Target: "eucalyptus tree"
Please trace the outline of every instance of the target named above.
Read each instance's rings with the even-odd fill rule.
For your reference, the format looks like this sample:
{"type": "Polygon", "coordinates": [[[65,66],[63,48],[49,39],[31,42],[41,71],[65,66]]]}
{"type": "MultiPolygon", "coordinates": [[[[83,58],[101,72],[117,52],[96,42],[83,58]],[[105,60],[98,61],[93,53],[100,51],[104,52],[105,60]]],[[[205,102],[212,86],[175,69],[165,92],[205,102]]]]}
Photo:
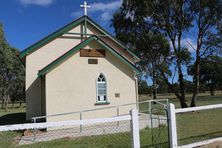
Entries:
{"type": "Polygon", "coordinates": [[[122,10],[115,12],[112,22],[115,29],[116,35],[119,39],[126,43],[126,45],[137,50],[135,50],[141,58],[141,60],[138,64],[140,68],[141,68],[143,72],[143,76],[146,78],[150,77],[153,83],[152,84],[153,99],[156,99],[157,87],[157,78],[158,80],[160,74],[158,70],[157,71],[158,67],[163,67],[162,65],[166,66],[166,64],[163,64],[163,59],[167,56],[168,56],[170,52],[169,48],[170,46],[168,42],[165,37],[158,32],[154,32],[150,30],[149,26],[146,25],[146,21],[141,17],[139,16],[144,15],[144,11],[140,11],[140,13],[136,17],[123,10],[122,10]],[[123,13],[120,11],[124,11],[123,13]]]}
{"type": "Polygon", "coordinates": [[[194,87],[192,100],[190,106],[196,106],[196,99],[199,87],[199,78],[200,58],[213,54],[220,49],[221,43],[220,33],[221,12],[222,3],[221,0],[149,0],[151,1],[143,0],[124,0],[120,9],[114,14],[113,25],[118,38],[125,40],[132,45],[139,47],[139,41],[138,36],[144,32],[145,29],[153,32],[157,32],[165,36],[171,44],[171,52],[169,57],[163,59],[169,64],[168,69],[159,68],[162,77],[176,96],[180,101],[181,107],[188,107],[186,101],[186,86],[185,81],[187,68],[191,61],[191,54],[187,47],[184,43],[184,39],[186,36],[190,36],[192,40],[196,41],[196,46],[192,46],[195,52],[194,54],[195,72],[193,76],[193,81],[194,87]],[[178,80],[179,92],[174,90],[173,83],[178,80]],[[172,67],[176,67],[173,70],[172,67]],[[177,80],[173,79],[177,77],[177,80]]]}
{"type": "Polygon", "coordinates": [[[192,0],[190,3],[191,10],[194,18],[193,23],[196,29],[195,34],[196,45],[195,52],[194,72],[193,79],[194,84],[194,88],[191,105],[189,106],[196,106],[196,100],[199,89],[201,62],[201,57],[205,58],[214,54],[220,53],[220,51],[222,48],[221,28],[222,12],[222,1],[220,0],[192,0]]]}
{"type": "Polygon", "coordinates": [[[4,26],[0,25],[0,83],[1,81],[0,87],[0,91],[2,103],[2,107],[7,111],[8,103],[10,100],[16,99],[16,96],[20,95],[21,97],[25,97],[21,95],[23,94],[24,94],[24,68],[22,64],[17,56],[19,53],[19,51],[17,49],[10,47],[8,43],[6,41],[4,36],[3,27],[4,26]]]}
{"type": "MultiPolygon", "coordinates": [[[[148,31],[164,35],[171,42],[173,50],[171,52],[169,56],[165,56],[165,58],[160,58],[165,61],[161,63],[167,64],[164,67],[160,66],[157,68],[163,78],[166,82],[169,87],[179,99],[182,107],[187,107],[187,104],[185,102],[185,89],[184,76],[182,70],[183,64],[187,64],[188,59],[184,59],[184,57],[188,57],[189,54],[187,49],[181,47],[181,42],[182,32],[192,24],[190,24],[191,16],[189,10],[183,10],[182,12],[178,12],[181,8],[183,3],[171,1],[162,1],[128,0],[124,0],[122,5],[120,9],[114,14],[113,25],[115,29],[117,37],[123,40],[128,37],[127,43],[131,43],[131,44],[135,45],[134,42],[138,43],[137,44],[136,48],[140,50],[140,41],[138,38],[139,34],[144,34],[142,33],[148,31]],[[169,77],[171,77],[174,72],[170,70],[169,65],[176,63],[176,68],[178,72],[178,78],[180,89],[180,93],[174,90],[173,84],[169,81],[169,77]],[[185,16],[181,21],[181,15],[185,16]],[[131,36],[136,36],[136,38],[131,38],[131,36]]],[[[149,53],[147,58],[149,60],[149,53]]],[[[146,61],[141,60],[145,63],[146,61]]],[[[152,47],[152,44],[149,46],[152,47]]]]}
{"type": "Polygon", "coordinates": [[[142,33],[142,34],[140,38],[139,43],[138,51],[141,57],[141,62],[140,60],[139,64],[141,68],[144,72],[146,79],[148,76],[150,77],[152,81],[152,85],[153,99],[157,99],[157,93],[158,83],[158,79],[160,79],[160,73],[159,69],[164,70],[164,69],[168,69],[168,65],[165,63],[164,62],[165,57],[168,57],[170,53],[170,46],[168,42],[161,34],[148,32],[149,33],[142,33]]]}
{"type": "MultiPolygon", "coordinates": [[[[222,58],[218,56],[210,56],[206,58],[201,58],[200,61],[200,71],[199,76],[200,74],[200,83],[205,85],[209,88],[211,95],[213,95],[215,94],[215,90],[221,85],[222,85],[222,58]]],[[[195,71],[195,65],[191,65],[188,70],[189,70],[190,75],[194,75],[195,71]]]]}

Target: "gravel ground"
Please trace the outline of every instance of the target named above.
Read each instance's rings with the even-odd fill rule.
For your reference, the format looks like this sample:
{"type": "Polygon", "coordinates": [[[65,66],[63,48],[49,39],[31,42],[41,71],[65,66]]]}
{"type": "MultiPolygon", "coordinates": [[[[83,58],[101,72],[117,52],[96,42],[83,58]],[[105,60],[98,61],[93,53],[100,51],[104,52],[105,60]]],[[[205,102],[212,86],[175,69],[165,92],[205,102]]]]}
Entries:
{"type": "Polygon", "coordinates": [[[218,141],[214,142],[210,144],[203,146],[199,147],[202,148],[222,148],[222,141],[218,141]]]}

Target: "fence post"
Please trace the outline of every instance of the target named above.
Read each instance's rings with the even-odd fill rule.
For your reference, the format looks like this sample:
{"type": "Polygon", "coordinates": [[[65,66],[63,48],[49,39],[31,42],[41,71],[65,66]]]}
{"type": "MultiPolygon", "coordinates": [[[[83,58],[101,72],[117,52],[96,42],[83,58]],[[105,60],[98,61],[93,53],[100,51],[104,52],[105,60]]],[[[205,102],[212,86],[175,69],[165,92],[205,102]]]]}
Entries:
{"type": "MultiPolygon", "coordinates": [[[[81,123],[80,128],[80,134],[83,130],[83,125],[81,123]]],[[[80,114],[80,120],[83,120],[82,113],[81,111],[80,114]]]]}
{"type": "Polygon", "coordinates": [[[149,118],[151,121],[152,113],[152,100],[150,100],[149,103],[149,118]]]}
{"type": "MultiPolygon", "coordinates": [[[[34,131],[34,142],[36,140],[36,136],[37,130],[35,126],[34,131]]],[[[36,125],[36,118],[33,118],[34,125],[36,125]]]]}
{"type": "MultiPolygon", "coordinates": [[[[119,107],[117,105],[117,118],[119,115],[119,107]]],[[[119,125],[119,120],[117,123],[118,127],[119,125]]]]}
{"type": "Polygon", "coordinates": [[[140,148],[140,143],[139,128],[139,124],[138,111],[137,109],[133,109],[132,111],[131,109],[131,113],[130,111],[132,119],[131,124],[133,136],[133,140],[132,147],[135,148],[140,148]]]}
{"type": "Polygon", "coordinates": [[[169,128],[169,134],[170,148],[177,148],[178,144],[177,143],[177,133],[176,120],[175,105],[171,103],[167,106],[167,111],[169,122],[168,121],[169,126],[168,124],[169,128]]]}

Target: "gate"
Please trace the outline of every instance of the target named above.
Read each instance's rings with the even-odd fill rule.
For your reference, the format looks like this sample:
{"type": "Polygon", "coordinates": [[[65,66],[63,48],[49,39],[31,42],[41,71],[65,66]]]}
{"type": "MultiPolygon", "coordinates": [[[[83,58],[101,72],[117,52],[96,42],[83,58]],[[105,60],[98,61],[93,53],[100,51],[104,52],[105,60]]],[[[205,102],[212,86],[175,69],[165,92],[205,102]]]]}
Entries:
{"type": "Polygon", "coordinates": [[[169,146],[168,137],[168,127],[167,120],[168,122],[167,114],[167,110],[168,100],[150,100],[147,105],[148,105],[147,110],[144,110],[144,106],[142,111],[141,109],[140,112],[139,120],[140,128],[140,135],[141,147],[145,147],[168,148],[169,146]]]}

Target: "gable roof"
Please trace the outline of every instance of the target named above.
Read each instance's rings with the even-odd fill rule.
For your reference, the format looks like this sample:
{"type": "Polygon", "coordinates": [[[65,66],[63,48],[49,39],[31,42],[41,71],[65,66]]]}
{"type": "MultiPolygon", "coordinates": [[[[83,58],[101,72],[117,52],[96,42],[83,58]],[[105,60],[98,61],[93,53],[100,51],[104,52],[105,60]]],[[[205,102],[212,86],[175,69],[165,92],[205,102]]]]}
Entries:
{"type": "Polygon", "coordinates": [[[141,59],[132,51],[134,50],[130,50],[132,49],[126,47],[125,43],[124,43],[115,37],[107,31],[104,29],[98,24],[90,18],[87,16],[86,17],[87,21],[89,22],[95,27],[109,37],[116,43],[126,50],[127,51],[133,56],[138,59],[141,59]]]}
{"type": "Polygon", "coordinates": [[[87,22],[89,23],[100,31],[111,39],[116,43],[123,48],[130,54],[137,59],[140,59],[133,51],[125,46],[122,42],[118,40],[109,33],[99,25],[87,16],[83,16],[78,19],[66,25],[58,30],[47,36],[41,40],[37,42],[25,49],[20,53],[19,57],[22,58],[27,57],[25,56],[33,52],[39,48],[39,47],[43,46],[59,36],[62,36],[60,35],[64,34],[73,28],[77,26],[81,23],[86,21],[87,22]]]}
{"type": "Polygon", "coordinates": [[[92,41],[95,40],[100,44],[106,49],[109,51],[126,64],[131,68],[138,73],[142,72],[133,64],[121,55],[110,46],[101,39],[95,35],[88,38],[64,54],[58,58],[42,69],[38,72],[38,76],[42,76],[46,74],[55,68],[63,62],[65,61],[75,53],[80,50],[80,49],[84,47],[92,41]]]}

